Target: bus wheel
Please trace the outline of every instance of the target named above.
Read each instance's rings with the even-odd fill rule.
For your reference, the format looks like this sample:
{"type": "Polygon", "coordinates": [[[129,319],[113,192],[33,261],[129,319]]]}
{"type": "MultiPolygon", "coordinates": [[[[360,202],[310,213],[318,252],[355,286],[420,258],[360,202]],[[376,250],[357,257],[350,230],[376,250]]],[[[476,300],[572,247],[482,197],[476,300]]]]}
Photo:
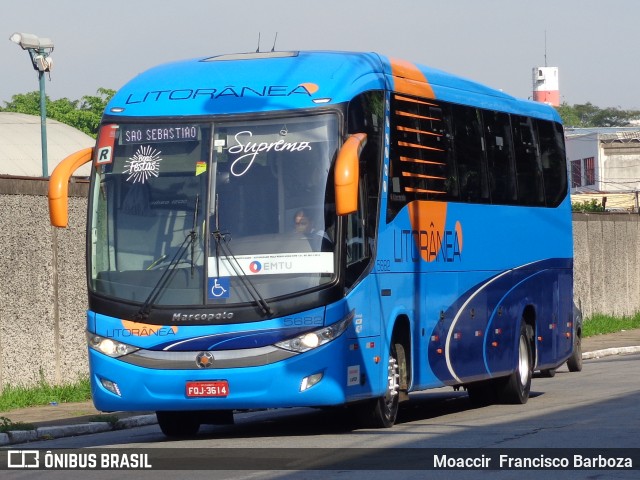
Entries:
{"type": "Polygon", "coordinates": [[[515,371],[510,375],[502,380],[499,391],[499,399],[502,403],[523,404],[527,402],[529,395],[533,370],[533,354],[532,349],[533,329],[523,321],[521,323],[518,345],[518,359],[515,371]]]}
{"type": "Polygon", "coordinates": [[[550,378],[554,377],[556,373],[556,369],[554,368],[549,369],[541,370],[541,376],[545,377],[546,378],[550,378]]]}
{"type": "Polygon", "coordinates": [[[469,399],[474,407],[482,407],[490,405],[496,401],[496,388],[494,379],[486,380],[467,385],[466,389],[468,393],[469,399]]]}
{"type": "Polygon", "coordinates": [[[200,427],[200,423],[198,417],[194,414],[190,412],[174,411],[157,411],[156,416],[161,430],[166,436],[171,437],[182,438],[194,436],[198,431],[200,427]]]}
{"type": "Polygon", "coordinates": [[[567,365],[570,372],[578,372],[582,370],[582,355],[581,338],[580,334],[576,333],[574,346],[572,355],[570,357],[567,362],[567,365]]]}
{"type": "Polygon", "coordinates": [[[399,384],[400,370],[398,362],[398,349],[405,350],[401,344],[396,344],[392,346],[389,356],[387,376],[387,386],[384,396],[354,405],[353,410],[360,425],[365,427],[374,428],[389,428],[394,425],[397,417],[399,406],[399,384]]]}

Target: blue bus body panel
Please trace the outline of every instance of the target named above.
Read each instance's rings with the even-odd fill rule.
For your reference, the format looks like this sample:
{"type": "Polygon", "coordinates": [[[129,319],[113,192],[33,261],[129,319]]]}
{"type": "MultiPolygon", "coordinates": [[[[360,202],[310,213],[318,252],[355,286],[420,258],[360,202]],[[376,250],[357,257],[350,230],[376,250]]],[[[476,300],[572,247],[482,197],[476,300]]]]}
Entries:
{"type": "MultiPolygon", "coordinates": [[[[327,52],[296,52],[294,57],[209,61],[208,57],[164,64],[142,73],[123,86],[112,99],[105,111],[108,115],[139,117],[218,115],[310,108],[322,105],[346,102],[362,92],[375,89],[394,89],[393,60],[375,53],[327,52]],[[327,103],[314,103],[323,98],[327,103]]],[[[533,116],[549,120],[561,121],[556,111],[543,104],[522,100],[472,81],[430,67],[415,65],[423,75],[423,80],[431,86],[436,98],[451,102],[533,116]]]]}
{"type": "Polygon", "coordinates": [[[106,114],[139,117],[219,115],[311,108],[319,106],[313,100],[328,99],[328,104],[346,102],[362,91],[384,88],[384,77],[379,57],[375,54],[362,54],[318,52],[312,54],[301,52],[292,57],[212,61],[203,58],[171,63],[153,68],[141,74],[122,87],[107,106],[106,114]],[[113,108],[123,108],[122,112],[114,112],[113,108]]]}
{"type": "Polygon", "coordinates": [[[537,367],[556,366],[571,355],[573,338],[572,331],[573,312],[572,297],[573,245],[570,224],[569,197],[556,209],[503,206],[486,206],[457,203],[423,202],[420,219],[406,207],[379,233],[375,274],[379,276],[380,289],[392,290],[392,295],[382,299],[382,318],[393,319],[406,312],[408,317],[418,319],[422,328],[422,338],[414,340],[416,367],[414,374],[414,389],[429,388],[442,383],[455,385],[507,374],[515,369],[520,319],[528,305],[536,305],[537,367]]]}
{"type": "Polygon", "coordinates": [[[380,317],[368,309],[372,277],[361,283],[353,297],[331,305],[290,317],[249,324],[194,326],[171,326],[143,325],[89,312],[87,318],[87,331],[151,351],[163,351],[169,358],[172,352],[193,352],[192,368],[179,370],[146,368],[109,357],[90,348],[89,357],[92,379],[92,395],[96,407],[104,411],[127,410],[180,410],[266,408],[303,406],[330,406],[378,395],[384,392],[386,368],[381,359],[380,317]],[[343,318],[352,309],[356,309],[353,322],[344,334],[328,344],[308,352],[266,365],[227,369],[201,369],[196,366],[195,357],[201,351],[211,351],[214,355],[221,350],[239,351],[271,344],[317,327],[302,326],[290,327],[294,319],[322,319],[323,324],[331,324],[343,318]],[[189,398],[186,394],[187,381],[207,381],[228,380],[230,394],[224,398],[189,398]],[[316,373],[323,373],[323,381],[303,392],[299,391],[303,378],[316,373]],[[120,397],[103,387],[102,378],[116,383],[121,393],[120,397]]]}

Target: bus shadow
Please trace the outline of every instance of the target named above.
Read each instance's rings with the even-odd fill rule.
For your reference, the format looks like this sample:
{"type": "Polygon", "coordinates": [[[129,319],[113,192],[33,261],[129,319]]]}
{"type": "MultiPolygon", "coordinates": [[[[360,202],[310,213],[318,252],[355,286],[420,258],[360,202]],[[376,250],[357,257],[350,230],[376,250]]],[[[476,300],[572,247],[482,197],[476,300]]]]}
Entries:
{"type": "MultiPolygon", "coordinates": [[[[323,409],[295,408],[236,414],[236,424],[227,426],[215,426],[203,425],[196,438],[242,438],[267,436],[272,437],[328,435],[367,430],[357,427],[347,408],[323,409]]],[[[409,401],[401,404],[396,424],[402,424],[431,419],[476,408],[469,400],[467,393],[463,390],[458,391],[449,390],[445,391],[413,394],[409,401]]]]}

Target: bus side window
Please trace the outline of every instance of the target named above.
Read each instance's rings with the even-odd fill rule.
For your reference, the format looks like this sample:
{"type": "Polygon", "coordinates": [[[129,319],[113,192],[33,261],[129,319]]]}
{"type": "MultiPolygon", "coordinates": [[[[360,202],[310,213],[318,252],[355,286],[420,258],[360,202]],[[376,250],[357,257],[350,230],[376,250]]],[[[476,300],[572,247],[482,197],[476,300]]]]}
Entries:
{"type": "Polygon", "coordinates": [[[567,191],[567,174],[565,160],[564,138],[561,125],[553,122],[541,120],[537,120],[537,126],[541,157],[542,168],[544,183],[546,205],[550,207],[555,207],[565,198],[567,191]]]}
{"type": "Polygon", "coordinates": [[[346,245],[347,259],[347,268],[352,265],[363,260],[368,257],[368,240],[365,229],[365,215],[364,210],[365,202],[363,202],[363,189],[361,189],[360,194],[358,211],[348,215],[347,220],[346,245]]]}
{"type": "Polygon", "coordinates": [[[350,102],[348,112],[348,133],[367,133],[367,142],[360,156],[360,171],[358,211],[348,216],[346,220],[346,285],[349,289],[366,269],[372,259],[377,229],[377,217],[381,180],[381,152],[383,125],[384,94],[380,91],[369,91],[358,96],[350,102]]]}
{"type": "Polygon", "coordinates": [[[484,136],[487,157],[489,181],[492,203],[497,204],[516,204],[516,184],[513,160],[513,154],[510,121],[508,114],[484,110],[483,114],[484,136]]]}
{"type": "Polygon", "coordinates": [[[474,203],[488,203],[490,199],[486,168],[484,147],[479,112],[476,108],[453,105],[452,110],[454,146],[460,190],[460,201],[474,203]]]}
{"type": "Polygon", "coordinates": [[[538,149],[538,143],[535,135],[533,122],[531,118],[516,115],[512,115],[513,140],[516,164],[518,198],[519,204],[537,206],[544,205],[542,175],[542,171],[538,149]]]}

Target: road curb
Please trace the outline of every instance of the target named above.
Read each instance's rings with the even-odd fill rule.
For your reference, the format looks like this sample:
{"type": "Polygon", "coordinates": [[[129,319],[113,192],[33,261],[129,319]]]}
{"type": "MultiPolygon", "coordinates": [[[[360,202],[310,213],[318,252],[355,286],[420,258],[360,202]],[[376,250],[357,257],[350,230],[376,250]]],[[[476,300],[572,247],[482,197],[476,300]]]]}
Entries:
{"type": "Polygon", "coordinates": [[[102,433],[110,431],[127,429],[136,427],[157,424],[156,414],[149,414],[147,415],[140,415],[121,419],[114,423],[106,422],[94,422],[71,425],[40,427],[33,430],[17,430],[6,433],[0,433],[0,446],[20,443],[24,443],[37,440],[44,440],[98,433],[102,433]]]}
{"type": "Polygon", "coordinates": [[[589,352],[585,352],[581,355],[583,360],[590,359],[595,359],[615,355],[622,355],[627,354],[640,353],[640,346],[630,346],[626,347],[618,347],[610,348],[589,352]]]}

